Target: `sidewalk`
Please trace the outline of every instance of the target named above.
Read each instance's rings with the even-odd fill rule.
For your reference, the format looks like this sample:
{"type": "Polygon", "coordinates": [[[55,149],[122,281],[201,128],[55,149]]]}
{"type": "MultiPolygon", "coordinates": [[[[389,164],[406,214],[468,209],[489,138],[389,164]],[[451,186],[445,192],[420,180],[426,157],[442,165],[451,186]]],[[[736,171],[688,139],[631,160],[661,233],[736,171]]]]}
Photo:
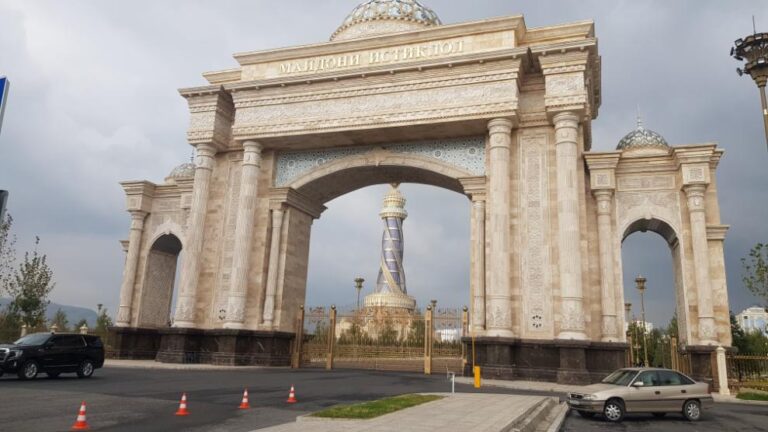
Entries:
{"type": "MultiPolygon", "coordinates": [[[[231,366],[204,364],[178,364],[157,362],[153,360],[128,360],[106,359],[103,367],[112,368],[110,367],[121,368],[143,369],[166,370],[248,370],[265,369],[265,366],[231,366]]],[[[276,369],[279,367],[267,367],[270,369],[276,369]]]]}
{"type": "Polygon", "coordinates": [[[297,418],[296,422],[259,430],[259,432],[332,432],[362,431],[369,432],[402,432],[406,431],[421,432],[438,430],[442,432],[498,432],[506,429],[519,418],[528,417],[547,398],[534,396],[456,393],[452,395],[449,394],[443,399],[368,420],[329,420],[304,416],[297,418]]]}
{"type": "MultiPolygon", "coordinates": [[[[549,392],[565,394],[572,392],[578,392],[583,386],[571,385],[567,385],[548,382],[524,381],[514,381],[487,379],[482,379],[481,383],[483,387],[487,386],[513,389],[518,390],[523,390],[549,392]]],[[[455,377],[456,383],[472,385],[475,383],[473,377],[455,377]]]]}

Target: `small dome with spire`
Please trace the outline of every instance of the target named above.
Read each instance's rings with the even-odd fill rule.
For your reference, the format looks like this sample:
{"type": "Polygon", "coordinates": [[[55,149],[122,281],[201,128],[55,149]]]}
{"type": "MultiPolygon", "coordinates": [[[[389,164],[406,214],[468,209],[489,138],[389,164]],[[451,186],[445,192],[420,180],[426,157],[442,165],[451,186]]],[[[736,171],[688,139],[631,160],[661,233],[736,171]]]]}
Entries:
{"type": "Polygon", "coordinates": [[[195,172],[195,164],[191,162],[187,162],[177,166],[170,173],[166,178],[166,182],[173,181],[180,179],[187,179],[194,178],[195,172]]]}
{"type": "Polygon", "coordinates": [[[623,151],[642,149],[668,152],[670,148],[665,138],[658,133],[643,126],[642,119],[638,116],[636,129],[624,136],[619,142],[617,146],[617,150],[625,150],[623,151]]]}
{"type": "Polygon", "coordinates": [[[331,37],[331,41],[352,39],[386,33],[390,33],[422,29],[428,27],[440,25],[441,22],[435,12],[421,4],[416,0],[368,0],[359,5],[350,13],[342,24],[331,37]]]}

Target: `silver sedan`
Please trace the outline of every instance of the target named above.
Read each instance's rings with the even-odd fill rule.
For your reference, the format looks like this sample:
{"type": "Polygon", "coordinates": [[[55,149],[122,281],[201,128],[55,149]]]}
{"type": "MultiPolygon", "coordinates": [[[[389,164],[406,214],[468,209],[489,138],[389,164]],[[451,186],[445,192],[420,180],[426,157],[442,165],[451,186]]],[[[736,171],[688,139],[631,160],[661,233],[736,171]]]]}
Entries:
{"type": "Polygon", "coordinates": [[[584,417],[591,417],[601,413],[605,419],[611,422],[620,422],[626,413],[651,413],[657,417],[662,417],[668,413],[681,413],[687,420],[694,421],[701,419],[702,410],[713,402],[707,383],[696,382],[687,376],[674,370],[657,368],[628,368],[616,370],[600,383],[587,386],[579,392],[569,393],[568,405],[584,417]]]}

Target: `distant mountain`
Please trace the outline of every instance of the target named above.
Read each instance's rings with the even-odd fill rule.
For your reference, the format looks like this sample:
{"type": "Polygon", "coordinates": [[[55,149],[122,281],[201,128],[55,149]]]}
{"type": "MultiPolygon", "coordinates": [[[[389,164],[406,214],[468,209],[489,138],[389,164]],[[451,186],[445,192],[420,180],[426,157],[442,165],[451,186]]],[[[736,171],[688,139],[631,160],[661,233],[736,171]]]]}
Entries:
{"type": "MultiPolygon", "coordinates": [[[[66,313],[69,324],[71,327],[82,319],[86,319],[89,327],[94,328],[96,324],[97,316],[97,312],[93,310],[81,307],[65,305],[61,305],[56,303],[50,303],[46,311],[46,319],[50,321],[59,309],[66,313]]],[[[6,305],[10,303],[10,299],[6,298],[0,298],[0,309],[5,308],[6,305]]]]}

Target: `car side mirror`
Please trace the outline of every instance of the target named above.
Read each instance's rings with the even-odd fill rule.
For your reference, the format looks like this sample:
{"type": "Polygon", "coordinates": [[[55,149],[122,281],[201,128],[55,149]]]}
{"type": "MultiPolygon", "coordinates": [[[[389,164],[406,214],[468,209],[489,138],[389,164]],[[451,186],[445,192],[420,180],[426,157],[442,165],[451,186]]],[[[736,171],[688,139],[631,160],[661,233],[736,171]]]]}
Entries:
{"type": "Polygon", "coordinates": [[[637,388],[645,386],[643,381],[635,381],[632,385],[633,387],[637,387],[637,388]]]}

